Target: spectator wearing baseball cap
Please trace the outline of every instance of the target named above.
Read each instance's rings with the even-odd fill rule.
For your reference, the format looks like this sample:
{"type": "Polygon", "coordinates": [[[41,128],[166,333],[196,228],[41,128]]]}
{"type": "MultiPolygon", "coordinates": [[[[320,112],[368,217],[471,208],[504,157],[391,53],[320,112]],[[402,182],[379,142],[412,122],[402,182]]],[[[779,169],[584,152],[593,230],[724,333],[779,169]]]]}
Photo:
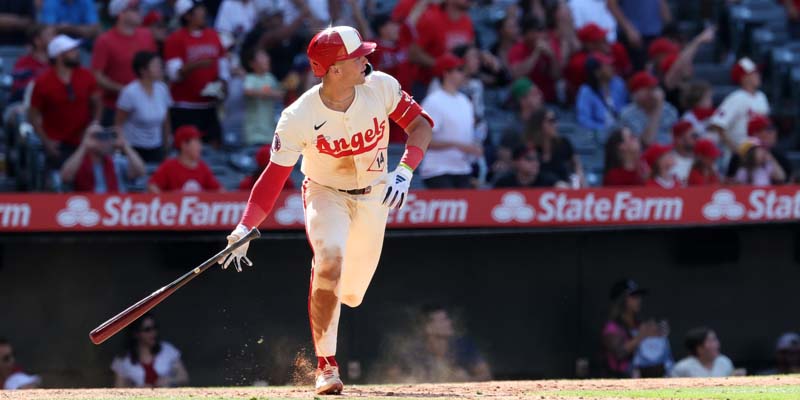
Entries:
{"type": "Polygon", "coordinates": [[[176,0],[175,5],[175,12],[182,26],[167,38],[164,45],[164,58],[166,65],[166,74],[170,82],[170,89],[174,104],[170,111],[170,118],[174,126],[189,125],[196,125],[205,133],[203,140],[218,146],[221,141],[221,127],[216,108],[217,103],[225,96],[225,82],[229,77],[229,66],[227,62],[226,53],[218,35],[213,29],[206,27],[206,9],[201,0],[176,0]]]}
{"type": "Polygon", "coordinates": [[[697,134],[691,122],[684,120],[680,120],[672,126],[673,148],[673,156],[675,161],[675,165],[671,172],[677,178],[684,184],[686,183],[691,169],[695,161],[694,152],[697,134]]]}
{"type": "Polygon", "coordinates": [[[764,146],[759,139],[752,137],[748,137],[739,147],[738,154],[742,161],[732,180],[733,183],[743,184],[757,186],[768,186],[777,183],[783,183],[786,175],[783,169],[764,146]]]}
{"type": "Polygon", "coordinates": [[[134,55],[141,51],[156,52],[157,46],[150,30],[141,26],[142,18],[138,9],[138,0],[110,0],[108,7],[109,15],[115,19],[115,24],[112,28],[98,36],[93,46],[92,53],[91,67],[99,85],[103,90],[103,101],[104,109],[102,121],[103,125],[109,125],[113,124],[117,98],[122,89],[128,84],[136,79],[136,75],[132,67],[134,55]]]}
{"type": "Polygon", "coordinates": [[[665,27],[673,21],[668,0],[607,0],[608,8],[616,20],[620,30],[623,34],[620,39],[626,46],[633,62],[634,68],[638,70],[644,68],[647,58],[647,52],[649,44],[663,33],[665,27]]]}
{"type": "Polygon", "coordinates": [[[715,143],[707,139],[701,139],[696,141],[694,149],[695,161],[689,174],[687,182],[689,186],[712,185],[720,184],[720,177],[716,167],[716,162],[721,154],[715,143]]]}
{"type": "MultiPolygon", "coordinates": [[[[650,292],[646,289],[642,288],[633,279],[620,279],[611,287],[610,294],[611,305],[608,319],[602,331],[602,339],[605,362],[605,374],[610,377],[620,378],[664,376],[665,372],[664,363],[642,368],[634,368],[634,357],[638,355],[641,343],[651,338],[660,343],[661,349],[669,353],[668,343],[664,349],[664,339],[667,333],[667,328],[664,322],[660,324],[652,320],[643,321],[641,317],[643,296],[650,292]]],[[[660,353],[657,358],[664,358],[666,362],[669,358],[660,353]]]]}
{"type": "Polygon", "coordinates": [[[610,57],[612,65],[617,75],[624,76],[628,76],[632,70],[632,67],[626,49],[618,43],[613,42],[609,43],[606,38],[606,31],[596,24],[590,23],[580,28],[576,34],[581,44],[581,50],[572,54],[569,59],[564,69],[564,76],[567,83],[567,93],[568,99],[574,98],[575,94],[582,84],[586,82],[588,78],[585,68],[587,59],[599,53],[605,54],[610,57]]]}
{"type": "Polygon", "coordinates": [[[709,328],[703,327],[691,329],[686,335],[685,342],[685,347],[688,353],[688,356],[676,363],[670,374],[671,377],[692,378],[727,377],[734,375],[734,367],[732,361],[726,356],[720,353],[720,342],[715,332],[709,328]]]}
{"type": "Polygon", "coordinates": [[[472,102],[459,90],[464,83],[466,76],[463,70],[463,60],[450,53],[446,53],[437,59],[434,70],[441,81],[441,85],[426,96],[421,105],[435,121],[431,144],[421,165],[420,173],[427,187],[437,189],[458,189],[471,188],[471,158],[483,156],[483,148],[474,138],[474,112],[472,102]]]}
{"type": "Polygon", "coordinates": [[[632,134],[628,128],[622,127],[611,133],[605,145],[605,158],[603,186],[645,186],[646,168],[642,165],[641,158],[641,150],[640,143],[632,134]]]}
{"type": "Polygon", "coordinates": [[[175,191],[184,192],[221,191],[224,190],[208,166],[201,158],[203,144],[201,140],[202,134],[194,125],[183,125],[175,130],[175,147],[179,151],[178,155],[163,162],[149,179],[148,188],[151,193],[173,192],[175,191]]]}
{"type": "Polygon", "coordinates": [[[549,103],[557,102],[555,83],[560,77],[559,64],[549,43],[545,23],[534,16],[529,16],[522,22],[522,38],[509,50],[508,59],[512,74],[515,78],[528,77],[541,90],[545,101],[549,103]]]}
{"type": "Polygon", "coordinates": [[[800,373],[800,335],[795,332],[786,332],[780,336],[776,343],[775,354],[776,368],[765,373],[770,375],[781,374],[796,374],[800,373]]]}
{"type": "Polygon", "coordinates": [[[616,125],[620,112],[628,101],[628,94],[623,80],[615,74],[612,64],[612,59],[604,53],[594,52],[587,58],[585,67],[588,80],[580,87],[576,100],[576,109],[577,119],[580,125],[587,129],[605,134],[610,128],[616,125]]]}
{"type": "Polygon", "coordinates": [[[49,167],[57,169],[68,156],[80,145],[84,133],[90,124],[99,122],[101,107],[100,94],[93,74],[87,69],[80,66],[80,57],[78,47],[81,42],[66,35],[57,35],[48,45],[48,55],[52,66],[36,79],[31,96],[31,102],[28,112],[28,118],[42,141],[49,167]]]}
{"type": "MultiPolygon", "coordinates": [[[[239,190],[246,191],[250,191],[269,163],[271,156],[271,144],[266,144],[259,148],[255,155],[255,159],[257,167],[252,175],[247,176],[240,181],[239,190]]],[[[284,190],[289,189],[293,189],[295,186],[290,176],[286,181],[283,188],[284,190]]]]}
{"type": "Polygon", "coordinates": [[[660,87],[657,78],[650,73],[642,71],[635,74],[628,80],[628,85],[633,101],[620,112],[620,123],[630,128],[633,133],[641,140],[645,147],[655,143],[668,144],[672,142],[671,128],[678,121],[678,113],[674,106],[665,101],[664,92],[660,87]]]}
{"type": "Polygon", "coordinates": [[[572,0],[568,3],[576,29],[580,30],[591,23],[601,28],[605,33],[607,42],[615,42],[618,40],[617,33],[617,23],[607,6],[607,1],[587,0],[572,0]]]}
{"type": "Polygon", "coordinates": [[[674,154],[671,146],[655,144],[647,149],[643,155],[643,159],[647,164],[650,169],[650,177],[646,183],[646,186],[668,189],[680,188],[682,185],[681,181],[671,173],[675,166],[674,154]]]}
{"type": "MultiPolygon", "coordinates": [[[[58,33],[86,39],[92,39],[100,33],[101,29],[94,0],[75,0],[71,1],[55,0],[42,0],[39,14],[39,23],[47,25],[52,25],[56,27],[58,33]]],[[[23,3],[27,1],[20,1],[23,3]]]]}
{"type": "Polygon", "coordinates": [[[710,121],[711,128],[719,134],[721,141],[725,146],[727,155],[737,151],[740,145],[747,137],[747,128],[750,116],[754,114],[769,115],[770,107],[766,95],[759,89],[761,85],[761,78],[759,70],[755,63],[748,58],[742,58],[733,65],[731,73],[731,80],[741,87],[727,96],[713,114],[710,121]]]}
{"type": "MultiPolygon", "coordinates": [[[[792,165],[785,154],[776,147],[777,141],[777,132],[771,120],[768,116],[755,114],[749,118],[747,129],[748,137],[757,139],[764,148],[767,149],[786,174],[785,178],[783,182],[772,182],[776,184],[791,182],[792,165]]],[[[728,165],[727,174],[728,178],[733,178],[740,167],[743,159],[737,154],[733,154],[728,165]]]]}

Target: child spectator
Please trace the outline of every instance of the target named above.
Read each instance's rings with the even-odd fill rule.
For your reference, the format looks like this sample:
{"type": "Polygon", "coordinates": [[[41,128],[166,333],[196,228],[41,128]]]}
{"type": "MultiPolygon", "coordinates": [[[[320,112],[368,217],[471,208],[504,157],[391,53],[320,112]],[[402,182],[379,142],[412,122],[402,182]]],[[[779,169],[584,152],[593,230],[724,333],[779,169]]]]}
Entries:
{"type": "Polygon", "coordinates": [[[682,183],[671,173],[675,166],[675,160],[670,146],[655,144],[647,149],[642,157],[650,168],[650,177],[646,183],[646,186],[653,187],[658,187],[666,189],[680,188],[682,183]]]}
{"type": "Polygon", "coordinates": [[[677,109],[665,101],[663,90],[659,87],[658,80],[652,75],[646,72],[639,72],[632,76],[628,82],[629,89],[633,102],[624,108],[620,114],[620,123],[630,128],[634,135],[640,138],[644,147],[656,143],[664,145],[672,143],[671,129],[678,119],[677,109]]]}
{"type": "Polygon", "coordinates": [[[587,59],[585,67],[588,80],[579,89],[576,101],[576,113],[579,124],[585,128],[597,132],[604,133],[616,124],[620,111],[627,103],[628,96],[623,80],[615,75],[612,65],[613,60],[603,53],[595,52],[587,59]]]}
{"type": "Polygon", "coordinates": [[[689,83],[683,91],[682,89],[680,103],[682,108],[686,110],[681,118],[693,124],[695,132],[700,137],[714,141],[715,143],[719,142],[719,137],[716,132],[709,130],[710,118],[714,114],[713,99],[713,88],[707,81],[698,80],[689,83]]]}
{"type": "MultiPolygon", "coordinates": [[[[254,173],[242,179],[239,185],[239,189],[243,191],[250,191],[269,163],[271,155],[271,144],[267,144],[259,148],[255,155],[255,159],[258,167],[254,173]]],[[[286,181],[283,188],[285,190],[294,188],[294,184],[290,176],[286,181]]]]}
{"type": "Polygon", "coordinates": [[[82,143],[78,148],[64,163],[60,171],[62,183],[71,184],[74,191],[79,192],[108,193],[123,193],[127,192],[125,184],[145,175],[145,169],[144,162],[126,140],[113,129],[103,129],[94,124],[84,135],[82,143]],[[125,157],[115,160],[114,151],[118,151],[125,157]]]}
{"type": "Polygon", "coordinates": [[[175,126],[195,124],[205,132],[204,141],[217,145],[221,142],[221,128],[215,104],[224,97],[224,83],[229,77],[229,67],[226,61],[225,52],[218,35],[213,29],[206,27],[206,9],[201,0],[176,0],[175,11],[183,26],[171,34],[164,43],[164,55],[167,75],[171,83],[171,94],[175,103],[170,113],[171,122],[175,126]]]}
{"type": "Polygon", "coordinates": [[[716,169],[716,162],[721,153],[715,144],[711,141],[707,139],[701,139],[696,141],[694,150],[695,156],[695,161],[689,174],[687,182],[689,186],[710,185],[715,185],[720,183],[720,179],[719,174],[716,169]]]}
{"type": "Polygon", "coordinates": [[[578,188],[584,180],[583,171],[580,159],[576,153],[570,140],[559,135],[557,127],[558,120],[554,111],[546,109],[535,112],[527,125],[525,135],[528,146],[537,152],[541,175],[554,180],[565,183],[574,188],[578,188]]]}
{"type": "Polygon", "coordinates": [[[177,157],[169,159],[162,163],[150,178],[148,188],[151,193],[156,193],[177,191],[188,192],[213,191],[223,191],[221,186],[206,163],[201,158],[202,148],[201,133],[194,125],[185,125],[178,128],[175,133],[175,146],[179,152],[177,157]]]}
{"type": "Polygon", "coordinates": [[[13,82],[12,84],[10,102],[22,101],[29,84],[49,67],[49,60],[47,51],[47,47],[49,43],[55,35],[55,30],[52,26],[40,25],[33,25],[28,31],[27,41],[30,48],[30,52],[19,58],[14,65],[12,71],[13,82]]]}
{"type": "Polygon", "coordinates": [[[80,66],[79,49],[80,42],[65,35],[57,35],[48,45],[48,55],[52,62],[52,66],[36,79],[32,93],[28,119],[34,127],[41,140],[51,168],[60,168],[62,162],[80,145],[83,134],[91,123],[98,123],[101,112],[100,94],[94,77],[90,71],[80,66]]]}
{"type": "Polygon", "coordinates": [[[115,120],[115,126],[143,159],[148,162],[159,162],[163,161],[171,132],[168,110],[172,102],[169,90],[163,81],[163,67],[161,59],[157,54],[150,52],[139,52],[133,57],[132,66],[137,78],[123,89],[117,101],[117,110],[115,120]]]}
{"type": "Polygon", "coordinates": [[[613,285],[610,292],[610,298],[612,303],[608,319],[602,331],[602,339],[606,364],[606,372],[608,376],[618,378],[643,377],[663,377],[666,372],[665,366],[670,363],[671,357],[667,340],[668,328],[665,321],[658,323],[653,320],[642,321],[641,317],[642,305],[642,297],[648,293],[648,289],[643,289],[634,281],[630,279],[622,279],[613,285]],[[641,349],[644,341],[648,341],[649,359],[656,361],[653,366],[638,368],[634,365],[636,357],[642,358],[641,349]]]}
{"type": "MultiPolygon", "coordinates": [[[[784,153],[776,148],[777,140],[777,132],[770,118],[762,115],[754,115],[749,119],[747,131],[749,137],[755,138],[759,140],[762,146],[768,151],[781,167],[785,174],[785,180],[773,182],[775,184],[787,183],[791,180],[792,170],[792,165],[784,153]]],[[[727,176],[731,178],[735,176],[741,165],[741,158],[737,153],[731,157],[727,172],[727,176]]]]}
{"type": "Polygon", "coordinates": [[[734,64],[731,74],[732,81],[741,87],[727,96],[716,110],[711,119],[711,128],[719,134],[721,141],[729,152],[736,152],[747,137],[747,125],[752,114],[769,115],[770,107],[766,95],[759,90],[761,83],[761,76],[755,63],[748,58],[743,58],[734,64]]]}
{"type": "Polygon", "coordinates": [[[509,50],[508,59],[512,74],[515,78],[526,76],[540,89],[546,102],[553,103],[557,101],[555,83],[559,78],[560,73],[558,60],[556,60],[548,39],[546,27],[543,22],[531,16],[522,22],[522,39],[509,50]]]}
{"type": "Polygon", "coordinates": [[[115,376],[114,386],[118,388],[127,387],[141,387],[162,388],[186,385],[189,381],[189,377],[181,359],[181,352],[171,344],[160,339],[157,325],[153,315],[148,313],[133,322],[127,330],[127,339],[123,353],[114,358],[111,368],[115,376]]]}
{"type": "Polygon", "coordinates": [[[607,140],[605,147],[605,171],[603,181],[603,186],[643,186],[645,183],[644,177],[645,173],[640,162],[641,149],[639,141],[632,135],[629,129],[625,128],[620,128],[612,133],[607,140]]]}
{"type": "Polygon", "coordinates": [[[673,377],[693,378],[726,377],[734,374],[734,370],[733,365],[730,359],[720,353],[720,343],[715,332],[708,328],[703,327],[690,330],[687,334],[685,340],[685,347],[690,355],[676,363],[670,374],[673,377]]]}
{"type": "Polygon", "coordinates": [[[15,362],[14,350],[10,342],[4,338],[0,338],[0,390],[34,389],[41,386],[41,379],[39,376],[26,374],[15,362]]]}
{"type": "Polygon", "coordinates": [[[244,127],[244,144],[249,145],[271,143],[275,130],[276,123],[275,116],[275,102],[280,100],[284,94],[280,84],[270,71],[270,57],[263,49],[251,49],[243,54],[242,64],[247,72],[244,81],[244,92],[246,103],[244,127]]]}
{"type": "Polygon", "coordinates": [[[125,86],[136,79],[136,74],[132,67],[135,54],[141,51],[148,51],[153,52],[157,50],[156,43],[149,29],[140,26],[142,19],[139,13],[137,0],[112,0],[108,7],[109,15],[116,20],[115,25],[97,38],[93,45],[91,66],[98,84],[103,90],[103,101],[104,109],[102,121],[103,126],[114,124],[114,113],[119,93],[125,86]]]}
{"type": "Polygon", "coordinates": [[[553,175],[549,174],[543,174],[540,168],[539,156],[535,150],[525,146],[520,146],[514,149],[512,157],[513,161],[512,171],[501,177],[496,181],[494,186],[497,188],[514,188],[537,187],[569,187],[568,183],[561,181],[557,181],[553,175]]]}
{"type": "Polygon", "coordinates": [[[682,120],[675,123],[672,128],[673,145],[673,156],[675,161],[675,165],[671,172],[682,184],[686,183],[695,160],[694,153],[697,135],[692,124],[688,121],[682,120]]]}
{"type": "Polygon", "coordinates": [[[55,26],[58,33],[74,37],[78,37],[86,39],[92,39],[100,33],[101,29],[94,0],[75,0],[71,1],[55,0],[41,0],[41,7],[39,13],[39,23],[47,25],[51,25],[55,26]]]}
{"type": "Polygon", "coordinates": [[[432,189],[459,188],[472,188],[470,177],[472,171],[470,156],[480,156],[484,153],[482,146],[475,142],[474,134],[473,107],[469,99],[458,91],[466,80],[462,60],[449,53],[438,59],[436,65],[437,74],[441,79],[441,87],[435,90],[424,99],[422,106],[428,112],[435,122],[432,139],[426,156],[422,163],[420,172],[427,187],[432,189]]]}
{"type": "Polygon", "coordinates": [[[747,138],[740,146],[738,154],[742,161],[733,178],[732,182],[734,183],[758,186],[768,186],[777,183],[782,183],[785,179],[786,174],[781,166],[763,145],[758,138],[747,138]]]}

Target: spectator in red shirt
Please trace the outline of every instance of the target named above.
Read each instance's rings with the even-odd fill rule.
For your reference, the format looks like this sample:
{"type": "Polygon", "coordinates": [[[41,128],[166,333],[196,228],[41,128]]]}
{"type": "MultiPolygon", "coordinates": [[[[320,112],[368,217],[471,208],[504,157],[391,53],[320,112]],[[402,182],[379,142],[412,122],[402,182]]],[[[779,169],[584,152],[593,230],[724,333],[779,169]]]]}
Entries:
{"type": "Polygon", "coordinates": [[[29,29],[27,38],[30,49],[29,53],[19,58],[14,65],[12,71],[13,82],[10,101],[14,102],[22,100],[29,83],[44,72],[49,66],[47,50],[47,45],[55,35],[55,27],[44,25],[34,25],[29,29]]]}
{"type": "Polygon", "coordinates": [[[108,9],[109,15],[116,20],[115,26],[103,33],[96,40],[93,47],[91,66],[98,84],[103,90],[103,101],[104,109],[102,123],[105,126],[113,124],[117,98],[121,89],[137,78],[132,68],[133,57],[139,51],[157,51],[156,43],[149,29],[140,27],[142,19],[138,9],[138,0],[111,0],[108,9]]]}
{"type": "Polygon", "coordinates": [[[643,153],[643,158],[649,167],[651,171],[650,177],[646,183],[646,186],[668,189],[677,188],[681,186],[680,181],[671,173],[675,165],[675,160],[673,155],[671,146],[657,144],[653,144],[643,153]]]}
{"type": "Polygon", "coordinates": [[[511,67],[511,72],[514,77],[527,76],[542,92],[545,101],[551,103],[556,102],[555,81],[559,80],[559,66],[548,40],[546,28],[542,22],[534,17],[528,17],[522,24],[522,39],[510,49],[508,62],[511,67]]]}
{"type": "Polygon", "coordinates": [[[601,53],[612,57],[612,64],[617,75],[623,77],[627,77],[632,71],[632,66],[626,50],[622,45],[616,42],[611,44],[607,43],[607,31],[594,23],[590,23],[585,25],[576,32],[582,46],[582,50],[572,55],[566,65],[564,75],[567,85],[568,99],[572,100],[577,92],[579,87],[587,81],[587,77],[585,67],[587,59],[593,54],[601,53]]]}
{"type": "Polygon", "coordinates": [[[177,191],[188,192],[213,191],[222,191],[223,189],[206,163],[201,159],[202,143],[200,139],[203,135],[194,125],[185,125],[178,128],[175,133],[175,146],[179,151],[177,157],[171,158],[162,163],[150,178],[148,188],[151,193],[157,193],[177,191]]]}
{"type": "Polygon", "coordinates": [[[164,46],[164,57],[167,75],[171,82],[171,92],[174,103],[170,113],[170,118],[174,126],[195,124],[205,133],[203,140],[218,146],[221,140],[221,128],[215,104],[224,97],[225,87],[224,81],[229,77],[229,72],[224,49],[218,35],[213,29],[206,27],[206,9],[201,0],[178,0],[175,4],[176,15],[180,18],[182,27],[171,34],[167,39],[164,46]]]}
{"type": "Polygon", "coordinates": [[[644,177],[646,173],[640,162],[641,147],[639,141],[631,132],[628,128],[620,128],[612,133],[606,143],[605,148],[605,172],[603,182],[603,186],[643,186],[645,183],[644,177]]]}
{"type": "Polygon", "coordinates": [[[688,181],[688,186],[709,185],[720,184],[720,176],[716,169],[716,162],[722,153],[712,141],[705,139],[701,139],[696,142],[694,147],[695,161],[689,174],[688,181]]]}
{"type": "MultiPolygon", "coordinates": [[[[259,149],[255,155],[255,159],[258,167],[253,174],[242,179],[239,185],[239,189],[243,191],[247,191],[251,190],[253,186],[269,163],[271,155],[271,144],[265,144],[259,149]]],[[[285,181],[283,189],[292,189],[295,187],[291,177],[285,181]]]]}
{"type": "Polygon", "coordinates": [[[433,76],[432,72],[438,58],[460,45],[473,43],[475,38],[473,24],[468,12],[472,4],[472,0],[444,0],[441,6],[428,8],[416,24],[417,37],[414,43],[409,46],[409,60],[421,68],[416,80],[427,86],[433,76]]]}
{"type": "Polygon", "coordinates": [[[99,121],[101,110],[100,94],[93,74],[87,69],[80,66],[79,52],[78,47],[81,42],[64,35],[58,35],[48,45],[48,55],[53,65],[35,80],[29,111],[29,120],[42,141],[51,168],[60,168],[62,161],[80,145],[83,135],[89,125],[99,121]]]}
{"type": "Polygon", "coordinates": [[[113,129],[104,129],[94,124],[87,131],[80,146],[64,163],[60,172],[62,182],[72,185],[73,190],[79,192],[110,193],[126,193],[125,183],[145,175],[145,167],[143,161],[129,143],[113,129]],[[120,151],[124,156],[124,161],[116,163],[113,156],[114,151],[120,151]]]}
{"type": "MultiPolygon", "coordinates": [[[[393,20],[387,15],[379,15],[372,19],[372,27],[371,31],[375,34],[374,40],[377,44],[377,48],[372,54],[368,55],[368,59],[375,69],[396,77],[403,88],[410,88],[411,82],[413,75],[408,73],[409,68],[406,68],[408,63],[408,43],[402,43],[399,39],[401,25],[393,20]]],[[[369,35],[364,40],[370,40],[369,35]]]]}

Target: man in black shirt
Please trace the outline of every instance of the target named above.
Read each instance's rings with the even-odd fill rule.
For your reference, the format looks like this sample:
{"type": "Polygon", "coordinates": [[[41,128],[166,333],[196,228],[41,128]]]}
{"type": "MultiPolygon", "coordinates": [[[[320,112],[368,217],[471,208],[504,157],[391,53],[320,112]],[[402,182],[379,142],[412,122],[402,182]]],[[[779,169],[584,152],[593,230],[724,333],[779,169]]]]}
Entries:
{"type": "Polygon", "coordinates": [[[496,181],[495,187],[500,188],[544,187],[562,186],[567,187],[567,182],[559,182],[557,178],[551,174],[541,173],[539,159],[536,151],[525,146],[519,146],[513,152],[513,170],[509,173],[496,181]]]}

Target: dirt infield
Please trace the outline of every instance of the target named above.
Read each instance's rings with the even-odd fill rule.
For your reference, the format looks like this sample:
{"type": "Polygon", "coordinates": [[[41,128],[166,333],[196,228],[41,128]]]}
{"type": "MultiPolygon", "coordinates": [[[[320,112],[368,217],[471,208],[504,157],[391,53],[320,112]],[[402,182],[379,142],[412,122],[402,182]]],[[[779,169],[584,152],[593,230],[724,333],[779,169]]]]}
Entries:
{"type": "MultiPolygon", "coordinates": [[[[468,384],[417,384],[411,385],[347,386],[343,396],[330,397],[337,400],[350,398],[363,399],[502,399],[575,400],[592,398],[581,396],[566,397],[557,395],[559,391],[612,390],[634,390],[680,388],[718,388],[745,387],[800,386],[800,376],[781,376],[777,377],[756,377],[701,379],[598,380],[572,381],[505,381],[468,384]]],[[[170,389],[51,389],[10,392],[0,391],[0,399],[38,400],[51,399],[77,400],[124,399],[145,399],[150,400],[173,399],[181,400],[196,399],[235,399],[252,400],[281,399],[315,399],[310,387],[267,387],[259,388],[249,387],[245,388],[192,388],[170,389]]],[[[617,400],[628,400],[634,397],[613,397],[617,400]]],[[[612,397],[601,397],[608,400],[612,397]]]]}

